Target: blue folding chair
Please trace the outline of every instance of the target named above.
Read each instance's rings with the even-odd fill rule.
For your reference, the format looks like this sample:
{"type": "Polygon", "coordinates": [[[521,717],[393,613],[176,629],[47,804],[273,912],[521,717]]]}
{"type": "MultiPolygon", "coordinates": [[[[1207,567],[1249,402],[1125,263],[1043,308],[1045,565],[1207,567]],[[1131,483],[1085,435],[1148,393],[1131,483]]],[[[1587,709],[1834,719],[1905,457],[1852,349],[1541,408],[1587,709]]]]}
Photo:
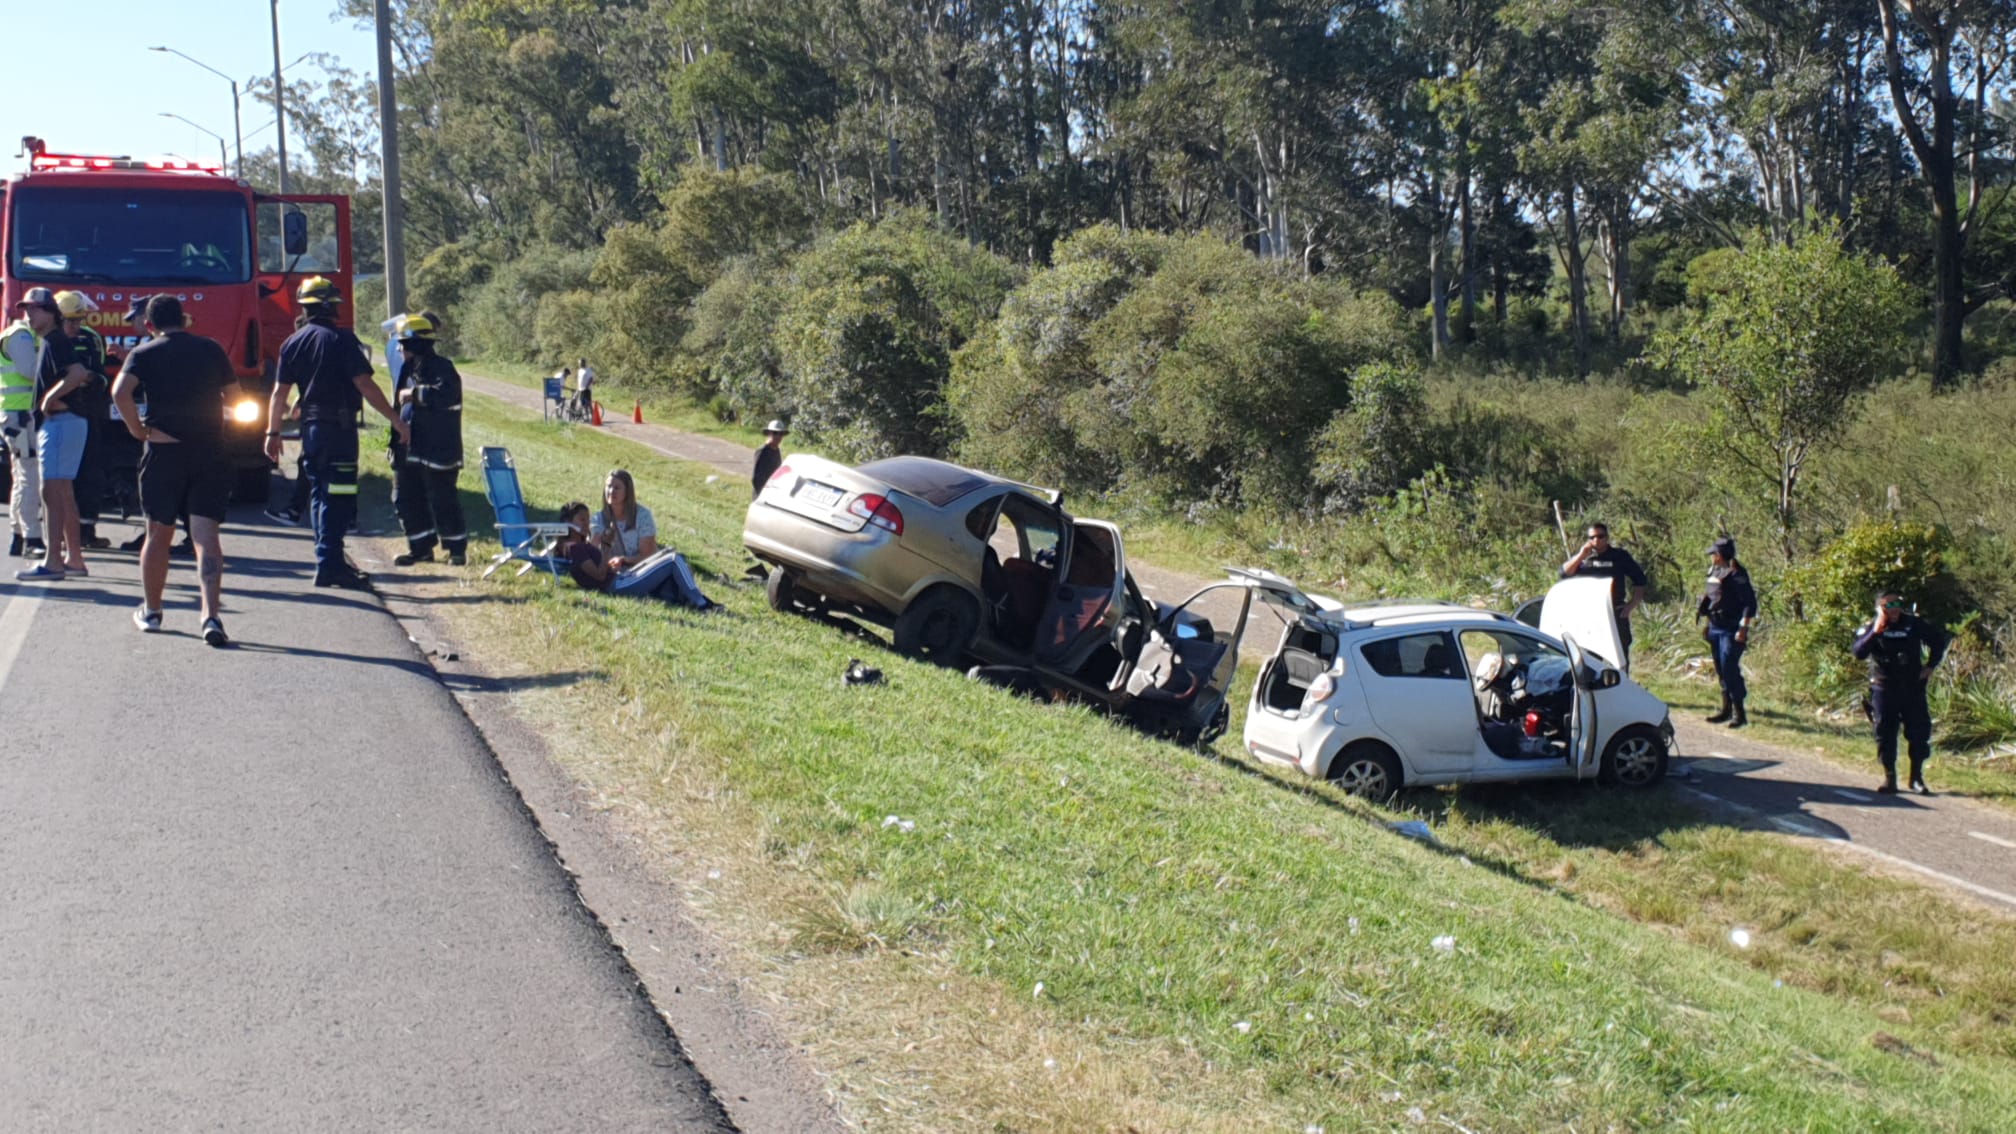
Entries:
{"type": "Polygon", "coordinates": [[[571,528],[561,523],[531,522],[512,456],[503,447],[482,447],[481,458],[486,496],[494,513],[499,537],[504,549],[483,573],[485,579],[510,560],[522,561],[517,574],[521,575],[539,567],[558,577],[567,571],[569,562],[546,551],[534,551],[535,546],[544,539],[549,550],[553,540],[569,532],[571,528]]]}

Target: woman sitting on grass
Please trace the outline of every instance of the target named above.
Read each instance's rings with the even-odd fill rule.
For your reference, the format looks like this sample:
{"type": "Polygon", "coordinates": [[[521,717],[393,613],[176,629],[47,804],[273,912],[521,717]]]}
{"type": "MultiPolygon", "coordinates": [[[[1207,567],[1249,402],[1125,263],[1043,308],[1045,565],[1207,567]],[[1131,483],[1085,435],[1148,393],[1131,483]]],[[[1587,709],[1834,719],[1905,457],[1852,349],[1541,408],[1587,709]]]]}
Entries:
{"type": "Polygon", "coordinates": [[[571,502],[562,509],[559,520],[570,527],[571,531],[557,542],[552,554],[568,561],[571,578],[584,589],[634,597],[654,597],[704,610],[715,605],[701,593],[690,568],[680,554],[670,549],[659,550],[637,561],[621,555],[607,556],[591,533],[590,508],[583,502],[571,502]]]}
{"type": "Polygon", "coordinates": [[[648,558],[658,551],[655,520],[650,510],[637,503],[634,480],[626,470],[618,469],[610,472],[605,483],[603,508],[593,517],[592,534],[605,554],[638,561],[648,558]]]}

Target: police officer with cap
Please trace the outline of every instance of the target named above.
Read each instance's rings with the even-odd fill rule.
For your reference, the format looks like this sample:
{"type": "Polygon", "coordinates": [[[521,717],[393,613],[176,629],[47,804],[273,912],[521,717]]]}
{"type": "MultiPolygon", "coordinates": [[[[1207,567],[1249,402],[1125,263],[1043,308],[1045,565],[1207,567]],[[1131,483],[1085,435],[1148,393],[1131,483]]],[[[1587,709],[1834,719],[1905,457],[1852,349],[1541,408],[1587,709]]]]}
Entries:
{"type": "Polygon", "coordinates": [[[1932,726],[1926,694],[1929,678],[1944,656],[1951,638],[1941,629],[1909,612],[1901,595],[1887,591],[1877,597],[1875,618],[1858,629],[1852,648],[1854,657],[1868,661],[1871,685],[1868,703],[1885,780],[1876,791],[1888,795],[1897,792],[1896,761],[1897,737],[1901,726],[1907,743],[1910,761],[1909,787],[1917,794],[1930,794],[1923,778],[1923,764],[1929,758],[1932,726]]]}
{"type": "Polygon", "coordinates": [[[277,464],[283,452],[279,422],[284,419],[293,387],[298,386],[303,456],[311,492],[316,564],[315,586],[368,590],[368,578],[349,563],[344,553],[344,537],[354,522],[357,507],[360,417],[366,402],[389,421],[400,444],[410,444],[411,432],[373,379],[373,371],[354,333],[335,324],[342,297],[332,282],[320,275],[303,281],[294,296],[302,311],[296,332],[282,345],[277,378],[269,403],[266,455],[277,464]]]}
{"type": "Polygon", "coordinates": [[[453,362],[435,351],[436,325],[424,312],[400,316],[394,328],[401,359],[394,392],[400,415],[410,425],[410,444],[394,439],[391,448],[395,471],[394,502],[408,541],[408,551],[393,561],[401,567],[431,561],[437,543],[446,550],[451,565],[464,564],[468,539],[456,484],[463,461],[462,426],[462,381],[453,362]]]}
{"type": "Polygon", "coordinates": [[[1698,601],[1696,618],[1706,620],[1703,633],[1711,648],[1711,655],[1722,693],[1720,711],[1706,718],[1709,723],[1727,723],[1732,729],[1747,726],[1745,704],[1747,688],[1741,669],[1741,659],[1748,643],[1750,630],[1757,616],[1757,599],[1746,568],[1737,560],[1735,540],[1722,535],[1707,550],[1712,560],[1704,592],[1698,601]]]}

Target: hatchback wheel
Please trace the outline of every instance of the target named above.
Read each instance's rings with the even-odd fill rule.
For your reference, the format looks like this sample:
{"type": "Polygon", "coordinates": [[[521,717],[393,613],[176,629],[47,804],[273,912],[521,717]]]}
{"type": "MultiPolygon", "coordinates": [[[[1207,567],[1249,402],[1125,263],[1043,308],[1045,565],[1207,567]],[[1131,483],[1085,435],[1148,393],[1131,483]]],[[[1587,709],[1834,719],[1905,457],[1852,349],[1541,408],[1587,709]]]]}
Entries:
{"type": "Polygon", "coordinates": [[[911,603],[897,619],[893,629],[893,643],[899,652],[940,665],[957,665],[970,647],[978,627],[978,606],[971,597],[949,586],[941,586],[927,592],[911,603]]]}
{"type": "Polygon", "coordinates": [[[1393,754],[1381,745],[1360,742],[1351,746],[1337,756],[1330,769],[1330,779],[1345,792],[1376,802],[1383,802],[1395,794],[1402,785],[1400,765],[1393,754]]]}
{"type": "Polygon", "coordinates": [[[1640,725],[1623,729],[1613,738],[1603,754],[1599,768],[1599,781],[1637,788],[1647,787],[1661,780],[1667,771],[1668,755],[1664,742],[1656,730],[1640,725]]]}

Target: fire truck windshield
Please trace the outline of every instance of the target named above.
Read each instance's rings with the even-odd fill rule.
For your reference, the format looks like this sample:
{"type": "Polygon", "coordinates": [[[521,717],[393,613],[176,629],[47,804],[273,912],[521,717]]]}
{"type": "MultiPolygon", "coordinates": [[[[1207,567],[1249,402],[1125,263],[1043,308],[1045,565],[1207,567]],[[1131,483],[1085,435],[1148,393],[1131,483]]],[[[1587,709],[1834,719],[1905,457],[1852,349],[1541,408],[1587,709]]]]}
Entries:
{"type": "Polygon", "coordinates": [[[222,284],[246,282],[252,275],[249,202],[237,193],[198,190],[40,187],[29,184],[11,191],[10,274],[21,280],[121,284],[222,284]]]}

